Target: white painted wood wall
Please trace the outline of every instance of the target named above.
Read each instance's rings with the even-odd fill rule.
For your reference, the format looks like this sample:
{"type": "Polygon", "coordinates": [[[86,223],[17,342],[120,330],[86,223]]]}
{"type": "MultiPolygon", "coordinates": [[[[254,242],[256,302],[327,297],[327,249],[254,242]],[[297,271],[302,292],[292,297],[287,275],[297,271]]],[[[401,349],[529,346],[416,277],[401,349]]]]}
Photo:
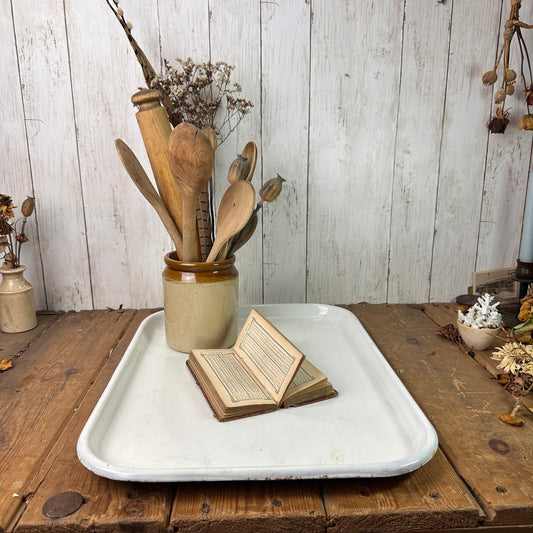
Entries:
{"type": "MultiPolygon", "coordinates": [[[[349,303],[449,301],[468,289],[472,271],[516,265],[532,146],[530,132],[518,132],[518,119],[526,110],[516,97],[508,98],[512,121],[505,135],[489,135],[485,125],[490,116],[492,91],[481,84],[481,74],[493,65],[500,39],[501,18],[508,15],[510,0],[456,0],[264,0],[123,0],[121,5],[137,39],[157,69],[163,58],[192,57],[196,60],[224,60],[236,66],[233,77],[256,106],[215,155],[217,199],[223,193],[228,165],[249,139],[258,143],[259,160],[254,180],[256,187],[278,172],[287,179],[281,198],[264,208],[261,223],[252,241],[237,254],[242,303],[299,302],[349,303]]],[[[170,242],[154,212],[128,179],[115,152],[114,139],[120,137],[130,145],[149,169],[130,98],[144,83],[139,65],[119,25],[104,0],[0,0],[1,127],[0,192],[12,195],[19,205],[27,194],[36,196],[37,210],[26,230],[31,239],[21,254],[40,309],[77,309],[162,306],[161,273],[170,242]]],[[[532,1],[523,0],[520,18],[533,23],[532,1]]],[[[533,30],[524,34],[533,52],[533,30]]]]}

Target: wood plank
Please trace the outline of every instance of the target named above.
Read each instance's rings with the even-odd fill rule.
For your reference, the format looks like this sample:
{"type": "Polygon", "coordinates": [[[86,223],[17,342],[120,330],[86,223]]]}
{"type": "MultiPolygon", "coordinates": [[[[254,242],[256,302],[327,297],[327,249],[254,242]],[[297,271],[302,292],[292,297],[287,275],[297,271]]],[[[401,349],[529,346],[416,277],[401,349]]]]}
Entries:
{"type": "MultiPolygon", "coordinates": [[[[531,136],[518,129],[520,117],[528,112],[524,99],[523,82],[521,78],[517,83],[515,94],[506,98],[506,108],[511,110],[510,122],[504,135],[490,135],[487,150],[487,161],[484,180],[476,263],[476,271],[515,265],[519,252],[521,232],[531,156],[532,144],[531,136]]],[[[520,74],[520,51],[516,37],[512,41],[510,67],[520,74]]],[[[529,2],[522,2],[520,10],[520,19],[526,21],[533,20],[533,5],[529,2]]],[[[509,15],[510,4],[503,1],[502,18],[500,25],[500,41],[501,43],[504,24],[509,15]]],[[[494,92],[489,88],[483,92],[485,100],[489,100],[494,92]]],[[[497,75],[502,76],[501,63],[497,75]]],[[[486,70],[493,67],[488,63],[486,70]]],[[[497,82],[494,90],[500,87],[497,82]]]]}
{"type": "Polygon", "coordinates": [[[451,27],[450,48],[446,89],[446,105],[444,116],[437,199],[435,209],[435,235],[431,274],[430,301],[449,301],[466,290],[471,284],[472,274],[476,265],[476,256],[483,189],[483,180],[489,131],[484,125],[490,116],[491,102],[490,92],[481,82],[482,75],[494,62],[498,41],[501,3],[493,0],[480,0],[475,7],[475,24],[473,24],[473,5],[467,0],[460,0],[453,3],[453,18],[451,27]]]}
{"type": "MultiPolygon", "coordinates": [[[[273,204],[263,204],[263,282],[265,303],[305,302],[306,292],[306,278],[303,274],[306,270],[306,245],[308,138],[309,80],[311,2],[295,2],[285,0],[278,2],[261,2],[262,82],[262,140],[264,181],[274,177],[278,173],[287,180],[280,196],[273,204]],[[287,117],[280,128],[280,117],[287,117]]],[[[254,183],[260,183],[256,176],[254,183]]]]}
{"type": "MultiPolygon", "coordinates": [[[[213,62],[224,61],[235,67],[231,79],[243,86],[240,96],[252,102],[254,106],[226,141],[217,149],[216,158],[215,197],[217,207],[228,185],[227,172],[231,163],[242,150],[248,141],[253,140],[258,147],[257,162],[253,183],[257,191],[262,183],[261,91],[259,82],[261,69],[260,11],[260,2],[243,2],[239,0],[226,0],[222,2],[210,2],[210,36],[211,58],[213,62]]],[[[252,239],[237,252],[236,267],[239,271],[239,304],[257,304],[263,302],[262,246],[260,239],[252,239]]],[[[262,236],[262,222],[260,217],[256,233],[262,236]]]]}
{"type": "Polygon", "coordinates": [[[170,520],[171,526],[183,533],[202,531],[208,531],[212,533],[270,533],[274,531],[288,531],[323,532],[325,528],[325,515],[318,483],[309,481],[272,481],[264,482],[192,483],[179,485],[170,520]]]}
{"type": "Polygon", "coordinates": [[[142,320],[152,313],[152,309],[137,312],[125,331],[120,334],[120,339],[86,395],[81,402],[42,467],[28,487],[28,499],[26,507],[17,523],[16,532],[27,533],[38,531],[63,531],[67,532],[86,531],[93,528],[102,531],[132,531],[159,532],[167,530],[170,507],[174,492],[174,484],[137,483],[112,481],[95,475],[84,467],[77,458],[76,445],[80,433],[142,320]],[[60,519],[49,519],[42,512],[43,505],[51,496],[66,491],[74,491],[83,495],[84,503],[75,513],[60,519]]]}
{"type": "Polygon", "coordinates": [[[372,479],[328,480],[323,483],[323,494],[328,520],[328,526],[337,533],[357,531],[410,531],[424,529],[438,529],[464,527],[476,527],[483,514],[465,485],[457,475],[440,450],[434,456],[426,465],[412,473],[392,478],[372,479]]]}
{"type": "Polygon", "coordinates": [[[394,157],[394,174],[391,223],[390,268],[388,277],[387,302],[426,302],[429,296],[431,263],[434,234],[433,224],[438,183],[439,153],[442,134],[441,127],[428,128],[428,124],[438,125],[442,124],[446,91],[446,83],[452,4],[443,2],[436,4],[421,0],[408,0],[405,4],[397,135],[394,157]]]}
{"type": "Polygon", "coordinates": [[[76,127],[72,102],[71,81],[63,4],[63,0],[24,0],[12,4],[15,26],[23,98],[34,193],[36,200],[36,214],[31,223],[38,221],[41,257],[45,282],[47,307],[56,310],[92,308],[92,301],[87,244],[85,240],[86,227],[84,219],[76,137],[76,127]]]}
{"type": "Polygon", "coordinates": [[[16,392],[7,404],[0,406],[0,488],[0,529],[7,527],[22,503],[28,484],[64,428],[67,422],[120,336],[133,317],[135,312],[100,311],[94,312],[69,313],[62,315],[36,343],[29,347],[25,355],[32,358],[34,362],[30,369],[17,384],[16,392]],[[34,350],[38,355],[31,357],[34,350]]]}
{"type": "Polygon", "coordinates": [[[519,429],[506,425],[497,418],[500,414],[509,410],[513,403],[504,389],[458,347],[435,334],[435,323],[420,310],[409,306],[400,306],[359,304],[348,306],[358,317],[413,396],[437,429],[440,445],[450,463],[472,491],[487,517],[486,522],[492,525],[505,524],[531,524],[533,516],[533,498],[529,489],[533,472],[533,415],[525,414],[526,424],[519,429]]]}
{"type": "MultiPolygon", "coordinates": [[[[114,144],[115,138],[121,138],[131,147],[147,171],[151,172],[131,101],[131,96],[146,84],[140,66],[121,27],[104,1],[95,3],[64,3],[68,34],[73,96],[78,136],[79,163],[87,228],[86,239],[90,254],[91,277],[94,308],[137,308],[162,306],[162,289],[161,274],[164,267],[163,257],[171,248],[171,241],[156,213],[133,184],[120,163],[114,144]]],[[[159,61],[157,13],[157,3],[131,2],[124,6],[125,18],[133,23],[133,32],[156,69],[159,61]]]]}
{"type": "Polygon", "coordinates": [[[311,70],[309,142],[307,300],[324,302],[385,301],[388,266],[393,160],[399,89],[399,68],[401,56],[401,37],[404,3],[391,0],[380,2],[379,7],[370,2],[336,2],[336,9],[331,9],[331,1],[314,1],[311,31],[311,70]]]}
{"type": "MultiPolygon", "coordinates": [[[[0,63],[2,67],[2,75],[0,79],[0,92],[2,96],[2,141],[0,145],[0,158],[2,162],[0,173],[1,193],[12,197],[16,205],[20,206],[27,196],[34,196],[34,187],[31,173],[26,126],[21,88],[20,72],[18,62],[15,32],[11,2],[0,2],[0,35],[2,35],[2,45],[0,49],[0,63]]],[[[47,309],[40,252],[38,227],[36,221],[41,217],[37,214],[29,219],[26,227],[29,240],[22,249],[21,258],[22,264],[26,265],[28,269],[25,273],[25,277],[34,287],[36,309],[47,309]]],[[[40,197],[37,201],[37,209],[40,210],[40,197]]]]}
{"type": "Polygon", "coordinates": [[[39,313],[37,318],[38,322],[37,327],[30,331],[12,334],[0,332],[0,358],[5,358],[12,361],[13,365],[12,369],[0,374],[0,405],[6,405],[14,393],[13,389],[16,385],[31,368],[34,364],[34,360],[39,357],[39,353],[34,350],[28,350],[54,323],[60,315],[56,313],[52,314],[47,314],[39,313]]]}

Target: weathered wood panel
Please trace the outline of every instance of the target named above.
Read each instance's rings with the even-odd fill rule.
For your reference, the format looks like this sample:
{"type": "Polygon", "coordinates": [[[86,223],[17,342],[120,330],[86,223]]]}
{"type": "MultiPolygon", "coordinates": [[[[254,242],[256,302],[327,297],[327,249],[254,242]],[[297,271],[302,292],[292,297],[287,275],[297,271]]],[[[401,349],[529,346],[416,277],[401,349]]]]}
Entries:
{"type": "Polygon", "coordinates": [[[313,2],[311,40],[310,139],[308,199],[307,296],[309,301],[331,302],[368,300],[381,301],[386,300],[393,163],[399,84],[403,4],[395,1],[380,2],[379,7],[367,2],[338,2],[334,11],[329,1],[313,2]]]}
{"type": "Polygon", "coordinates": [[[499,415],[510,410],[514,402],[509,394],[479,365],[461,349],[438,335],[436,323],[414,306],[375,306],[361,304],[348,307],[355,313],[410,392],[439,432],[439,445],[448,460],[476,498],[486,516],[483,523],[493,525],[516,524],[532,524],[531,506],[533,502],[529,486],[533,470],[531,444],[533,437],[533,426],[525,424],[519,431],[499,420],[499,415]],[[382,335],[384,324],[393,324],[393,335],[382,335]]]}
{"type": "Polygon", "coordinates": [[[483,74],[493,64],[497,49],[501,3],[490,0],[480,0],[474,10],[469,0],[458,0],[453,3],[453,18],[451,31],[442,143],[440,155],[439,181],[435,217],[435,233],[430,296],[431,301],[448,301],[454,296],[464,292],[471,283],[471,275],[476,265],[476,257],[483,188],[483,180],[489,131],[484,127],[490,116],[491,100],[486,87],[480,81],[483,74]],[[472,15],[475,10],[475,20],[472,15]]]}
{"type": "MultiPolygon", "coordinates": [[[[27,195],[33,196],[33,186],[30,166],[20,78],[14,29],[10,2],[0,2],[0,33],[2,37],[2,46],[0,46],[0,63],[3,73],[0,79],[0,89],[2,96],[0,107],[2,114],[2,139],[0,145],[0,153],[2,157],[2,163],[0,167],[0,193],[12,196],[16,205],[20,205],[27,195]]],[[[24,276],[34,287],[36,308],[41,309],[47,308],[40,256],[39,240],[36,222],[37,217],[35,216],[28,220],[25,232],[31,240],[25,244],[21,254],[21,263],[28,266],[24,276]]]]}
{"type": "MultiPolygon", "coordinates": [[[[136,37],[157,70],[163,57],[223,60],[236,66],[232,77],[256,106],[216,153],[216,204],[225,190],[227,167],[250,139],[257,143],[260,153],[253,183],[257,188],[277,172],[288,179],[281,197],[263,210],[255,237],[238,253],[241,302],[356,301],[414,302],[448,300],[467,290],[473,270],[512,266],[518,253],[531,148],[531,132],[517,131],[517,123],[524,110],[522,85],[508,101],[512,121],[505,135],[489,135],[485,126],[491,112],[492,89],[483,86],[479,77],[493,64],[509,8],[508,1],[453,2],[389,1],[377,4],[345,1],[244,2],[236,0],[141,3],[124,0],[121,5],[136,37]]],[[[104,0],[85,5],[54,0],[1,2],[3,99],[1,192],[13,195],[18,203],[31,192],[37,197],[37,210],[27,229],[31,240],[23,249],[23,259],[36,292],[37,308],[64,309],[161,306],[161,260],[172,244],[155,213],[131,183],[114,150],[114,138],[121,137],[150,170],[129,97],[144,85],[141,70],[123,32],[104,0]]],[[[523,3],[522,20],[533,21],[533,6],[523,3]]],[[[532,30],[523,30],[527,43],[532,42],[532,30]]]]}
{"type": "MultiPolygon", "coordinates": [[[[24,501],[28,485],[64,428],[72,413],[99,371],[121,334],[133,318],[134,311],[121,312],[103,311],[98,314],[76,313],[67,313],[55,322],[46,338],[39,345],[38,363],[33,365],[30,372],[20,373],[15,395],[10,398],[9,402],[0,406],[0,486],[4,489],[0,496],[0,529],[7,527],[24,501]],[[24,412],[26,416],[20,417],[19,412],[24,412]]],[[[16,368],[8,371],[15,372],[16,368]]]]}
{"type": "MultiPolygon", "coordinates": [[[[504,135],[490,135],[488,146],[479,230],[476,264],[475,270],[485,270],[505,266],[515,266],[519,251],[525,197],[528,180],[531,155],[532,139],[528,131],[519,131],[518,126],[520,117],[527,112],[524,96],[524,84],[520,74],[520,52],[516,38],[511,47],[511,66],[519,75],[514,95],[507,97],[505,107],[511,111],[509,127],[504,135]]],[[[533,4],[524,1],[520,10],[521,19],[528,22],[533,21],[533,4]]],[[[509,13],[509,2],[503,2],[501,28],[509,13]]],[[[531,42],[531,36],[524,30],[523,34],[527,43],[531,42]]],[[[492,96],[493,92],[490,88],[485,88],[485,93],[492,96]]],[[[489,63],[486,70],[493,66],[489,63]]]]}
{"type": "MultiPolygon", "coordinates": [[[[88,245],[90,252],[92,287],[95,308],[112,307],[147,307],[151,304],[162,305],[161,273],[164,267],[163,255],[170,250],[170,240],[156,214],[132,183],[122,167],[114,146],[114,139],[122,138],[138,156],[148,172],[149,166],[130,98],[137,90],[145,85],[141,69],[121,27],[104,1],[89,4],[66,3],[66,16],[68,23],[73,95],[77,122],[79,154],[88,245]]],[[[159,62],[157,14],[157,5],[152,3],[132,3],[125,6],[125,17],[135,25],[134,31],[146,53],[157,66],[159,62]]]]}
{"type": "MultiPolygon", "coordinates": [[[[262,34],[262,128],[263,168],[264,181],[274,177],[278,173],[287,180],[279,198],[273,204],[263,204],[263,279],[265,303],[289,302],[306,302],[306,278],[302,274],[306,269],[308,126],[309,94],[310,27],[311,6],[309,2],[296,2],[285,0],[277,3],[262,2],[261,6],[262,34]]],[[[258,175],[255,179],[258,188],[260,181],[258,175]]]]}
{"type": "Polygon", "coordinates": [[[433,245],[434,227],[433,222],[438,183],[439,160],[438,156],[442,132],[441,128],[445,96],[450,27],[452,7],[450,2],[435,4],[420,0],[406,1],[403,36],[401,80],[396,143],[392,208],[390,258],[387,302],[406,302],[427,301],[430,289],[431,255],[433,245]]]}
{"type": "Polygon", "coordinates": [[[51,309],[91,308],[93,304],[91,292],[86,235],[76,136],[76,128],[72,97],[68,47],[62,1],[54,0],[39,1],[33,0],[23,0],[12,3],[14,18],[29,153],[34,193],[39,207],[36,217],[39,227],[40,252],[46,290],[47,307],[51,309]]]}
{"type": "MultiPolygon", "coordinates": [[[[242,86],[242,96],[255,104],[250,114],[246,115],[238,127],[217,150],[216,161],[215,199],[217,207],[228,184],[226,177],[229,165],[242,150],[248,141],[253,140],[258,146],[258,163],[256,167],[256,176],[253,182],[256,187],[261,181],[261,145],[261,103],[260,6],[260,2],[244,2],[237,0],[227,0],[223,2],[210,2],[210,37],[211,59],[214,62],[222,60],[236,67],[231,78],[242,86]]],[[[238,251],[236,266],[239,272],[239,301],[244,304],[261,303],[263,299],[262,278],[262,240],[252,239],[238,251]]],[[[256,232],[262,235],[262,223],[260,219],[256,232]]]]}

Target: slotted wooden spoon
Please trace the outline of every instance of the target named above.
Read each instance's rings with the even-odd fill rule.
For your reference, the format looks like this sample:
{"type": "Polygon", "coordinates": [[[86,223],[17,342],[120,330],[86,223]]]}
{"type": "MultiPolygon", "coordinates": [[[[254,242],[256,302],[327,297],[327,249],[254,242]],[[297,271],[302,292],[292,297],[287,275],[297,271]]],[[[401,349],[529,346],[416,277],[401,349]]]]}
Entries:
{"type": "Polygon", "coordinates": [[[169,138],[169,163],[172,174],[175,179],[181,194],[183,205],[183,252],[182,257],[183,261],[196,261],[200,259],[196,254],[196,242],[197,238],[196,221],[196,212],[197,200],[200,194],[206,187],[211,177],[213,162],[213,152],[211,143],[208,137],[192,124],[186,123],[180,123],[172,132],[169,138]]]}
{"type": "Polygon", "coordinates": [[[244,227],[248,221],[254,210],[255,196],[255,192],[251,183],[245,180],[240,180],[230,185],[224,194],[219,206],[217,221],[217,229],[215,241],[206,262],[211,262],[215,260],[221,249],[228,239],[239,233],[244,227]]]}

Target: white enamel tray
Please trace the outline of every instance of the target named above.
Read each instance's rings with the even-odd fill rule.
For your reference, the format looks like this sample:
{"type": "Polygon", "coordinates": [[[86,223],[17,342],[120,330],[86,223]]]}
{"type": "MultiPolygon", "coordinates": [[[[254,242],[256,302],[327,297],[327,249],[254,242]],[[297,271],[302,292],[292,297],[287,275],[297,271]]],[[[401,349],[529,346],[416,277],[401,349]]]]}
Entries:
{"type": "MultiPolygon", "coordinates": [[[[112,479],[135,481],[176,481],[372,477],[394,476],[415,470],[431,459],[437,447],[436,432],[354,315],[345,309],[326,305],[304,304],[254,305],[324,372],[339,393],[337,397],[316,403],[223,423],[217,421],[185,364],[187,355],[168,348],[165,342],[163,311],[157,312],[143,321],[79,437],[77,447],[78,457],[85,466],[96,474],[112,479]]],[[[244,306],[239,309],[240,327],[252,307],[244,306]]]]}

